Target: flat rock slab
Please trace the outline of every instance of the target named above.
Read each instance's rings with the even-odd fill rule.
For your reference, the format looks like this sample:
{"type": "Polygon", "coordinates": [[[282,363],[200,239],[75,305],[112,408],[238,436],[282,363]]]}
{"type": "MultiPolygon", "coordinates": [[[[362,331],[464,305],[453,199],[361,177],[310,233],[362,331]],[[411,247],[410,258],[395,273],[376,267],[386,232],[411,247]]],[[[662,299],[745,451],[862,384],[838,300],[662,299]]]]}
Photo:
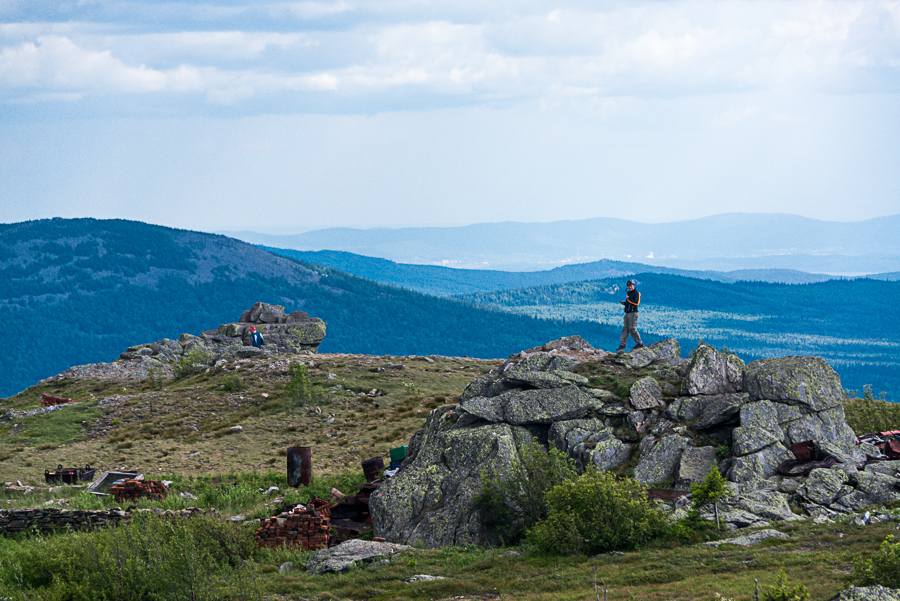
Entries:
{"type": "Polygon", "coordinates": [[[704,543],[705,545],[717,547],[722,544],[733,544],[741,546],[750,546],[771,538],[790,539],[789,535],[772,529],[767,529],[745,535],[728,539],[704,543]]]}
{"type": "Polygon", "coordinates": [[[314,574],[321,574],[331,572],[345,572],[355,565],[369,563],[381,557],[403,551],[411,551],[416,549],[410,546],[391,543],[383,543],[355,539],[344,542],[335,547],[318,551],[311,556],[306,565],[306,572],[314,574]]]}

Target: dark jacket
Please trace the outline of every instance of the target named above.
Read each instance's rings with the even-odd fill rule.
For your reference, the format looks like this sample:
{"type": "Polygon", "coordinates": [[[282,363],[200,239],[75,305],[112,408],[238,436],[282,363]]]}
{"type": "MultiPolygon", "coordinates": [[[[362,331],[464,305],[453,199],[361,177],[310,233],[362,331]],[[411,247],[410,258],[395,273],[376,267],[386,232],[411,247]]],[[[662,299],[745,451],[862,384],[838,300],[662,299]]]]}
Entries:
{"type": "Polygon", "coordinates": [[[625,304],[625,313],[637,313],[640,302],[641,294],[635,289],[627,292],[625,304]]]}
{"type": "Polygon", "coordinates": [[[251,342],[253,346],[257,348],[261,348],[265,343],[262,335],[258,331],[251,334],[251,342]]]}

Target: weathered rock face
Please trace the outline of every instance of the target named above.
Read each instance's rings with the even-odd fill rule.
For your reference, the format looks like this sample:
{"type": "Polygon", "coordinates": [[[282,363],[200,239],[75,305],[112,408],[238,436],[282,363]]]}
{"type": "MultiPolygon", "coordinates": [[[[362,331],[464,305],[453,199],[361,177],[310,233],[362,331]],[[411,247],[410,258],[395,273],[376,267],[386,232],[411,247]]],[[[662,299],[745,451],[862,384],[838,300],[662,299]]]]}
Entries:
{"type": "Polygon", "coordinates": [[[152,343],[133,346],[120,355],[120,359],[125,360],[142,358],[163,363],[170,363],[187,357],[206,366],[222,359],[245,358],[278,353],[296,354],[307,352],[316,352],[326,333],[326,324],[319,318],[309,318],[307,313],[298,310],[286,316],[283,306],[259,302],[242,314],[239,322],[223,324],[216,329],[204,332],[198,336],[183,333],[177,341],[167,339],[152,343]],[[264,336],[265,344],[261,350],[251,345],[250,325],[264,336]]]}
{"type": "Polygon", "coordinates": [[[745,366],[736,356],[702,346],[689,363],[673,353],[678,343],[664,341],[629,353],[613,355],[590,349],[580,338],[572,348],[565,345],[569,338],[520,353],[495,372],[471,382],[455,405],[435,409],[410,443],[410,451],[398,474],[384,483],[370,501],[376,535],[393,542],[431,547],[491,542],[474,501],[484,476],[501,477],[518,469],[523,445],[535,443],[554,447],[569,455],[581,471],[592,466],[633,476],[640,483],[684,490],[703,479],[713,466],[725,473],[736,493],[722,504],[722,519],[731,527],[761,526],[773,521],[800,519],[791,508],[804,507],[810,512],[850,512],[870,504],[900,499],[900,483],[895,470],[861,469],[857,462],[865,458],[854,442],[854,436],[844,419],[839,378],[823,360],[811,356],[760,360],[745,366]],[[786,479],[777,470],[794,456],[788,446],[810,440],[838,462],[828,469],[813,469],[809,475],[786,479]],[[585,377],[597,368],[577,369],[582,361],[593,361],[618,374],[614,377],[585,377]],[[608,381],[627,398],[601,387],[608,381]]]}

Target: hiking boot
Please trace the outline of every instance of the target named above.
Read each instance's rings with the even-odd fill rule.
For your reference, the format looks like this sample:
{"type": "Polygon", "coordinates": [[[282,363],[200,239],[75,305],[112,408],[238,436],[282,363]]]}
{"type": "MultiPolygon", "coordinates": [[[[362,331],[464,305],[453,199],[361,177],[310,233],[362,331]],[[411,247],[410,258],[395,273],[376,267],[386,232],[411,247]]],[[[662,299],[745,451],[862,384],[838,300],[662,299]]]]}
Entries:
{"type": "Polygon", "coordinates": [[[642,344],[638,344],[631,350],[637,350],[645,347],[644,346],[643,344],[642,344]]]}
{"type": "Polygon", "coordinates": [[[620,345],[616,350],[616,352],[620,352],[626,349],[626,345],[620,345]]]}

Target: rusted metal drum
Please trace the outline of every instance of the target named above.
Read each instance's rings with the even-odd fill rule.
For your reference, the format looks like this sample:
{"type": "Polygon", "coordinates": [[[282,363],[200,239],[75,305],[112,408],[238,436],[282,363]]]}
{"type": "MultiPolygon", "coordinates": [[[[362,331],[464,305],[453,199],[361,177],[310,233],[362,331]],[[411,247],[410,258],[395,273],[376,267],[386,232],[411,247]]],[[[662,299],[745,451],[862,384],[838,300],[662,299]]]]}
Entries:
{"type": "Polygon", "coordinates": [[[364,473],[367,482],[371,482],[379,478],[384,469],[384,462],[382,457],[375,457],[362,462],[362,466],[364,473]]]}
{"type": "Polygon", "coordinates": [[[312,469],[311,468],[311,447],[291,447],[287,449],[287,474],[288,484],[293,487],[308,486],[311,482],[312,469]]]}

